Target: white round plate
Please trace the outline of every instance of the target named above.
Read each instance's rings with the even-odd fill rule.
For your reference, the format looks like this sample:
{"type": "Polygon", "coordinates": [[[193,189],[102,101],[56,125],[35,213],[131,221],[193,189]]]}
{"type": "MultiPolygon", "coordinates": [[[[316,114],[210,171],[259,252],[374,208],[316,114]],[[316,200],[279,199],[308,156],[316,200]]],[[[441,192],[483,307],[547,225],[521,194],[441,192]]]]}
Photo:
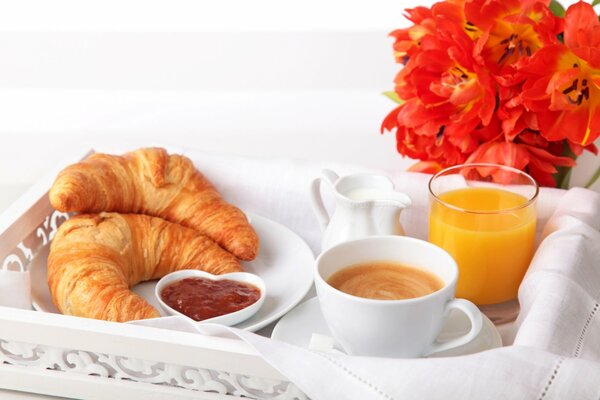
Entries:
{"type": "MultiPolygon", "coordinates": [[[[271,338],[302,347],[308,348],[313,334],[332,336],[322,314],[317,296],[306,301],[284,316],[276,325],[272,333],[271,338]]],[[[502,341],[499,333],[493,324],[483,313],[483,325],[480,334],[472,341],[462,346],[434,354],[429,357],[443,357],[465,355],[496,348],[502,346],[502,341]]],[[[462,313],[452,309],[437,339],[445,341],[467,333],[470,328],[470,320],[462,313]]],[[[339,350],[340,346],[336,344],[335,348],[339,350]]]]}
{"type": "MultiPolygon", "coordinates": [[[[260,239],[260,250],[255,260],[242,263],[244,270],[260,276],[265,281],[267,296],[264,303],[260,309],[255,315],[239,324],[235,327],[251,331],[258,330],[279,318],[291,309],[302,300],[313,284],[313,272],[314,256],[308,245],[296,234],[286,227],[267,218],[252,214],[248,214],[252,224],[260,239]]],[[[36,310],[47,312],[59,313],[52,301],[47,282],[47,246],[30,265],[30,269],[32,289],[32,303],[36,310]]],[[[133,290],[160,311],[160,307],[154,293],[154,289],[157,281],[148,281],[135,286],[133,290]]],[[[166,315],[161,310],[161,315],[166,315]]]]}

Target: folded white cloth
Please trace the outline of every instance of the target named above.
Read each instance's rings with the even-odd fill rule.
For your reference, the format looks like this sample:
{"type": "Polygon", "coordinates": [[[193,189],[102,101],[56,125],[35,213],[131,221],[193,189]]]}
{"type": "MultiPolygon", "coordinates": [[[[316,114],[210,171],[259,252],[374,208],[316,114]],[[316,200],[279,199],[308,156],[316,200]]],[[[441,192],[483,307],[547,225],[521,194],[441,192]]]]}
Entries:
{"type": "MultiPolygon", "coordinates": [[[[522,309],[515,326],[517,330],[514,345],[467,356],[446,358],[399,360],[341,356],[307,350],[242,331],[232,330],[257,349],[265,358],[313,399],[470,399],[491,398],[526,399],[598,399],[600,394],[600,324],[598,300],[600,296],[600,269],[597,263],[600,256],[600,194],[582,189],[562,190],[542,189],[538,201],[538,234],[543,240],[518,295],[522,309]]],[[[243,207],[278,221],[300,234],[317,254],[320,248],[320,231],[308,201],[308,185],[324,166],[342,174],[367,171],[356,166],[307,163],[285,160],[251,160],[189,153],[189,154],[224,193],[243,207]]],[[[412,197],[413,205],[402,213],[402,223],[408,235],[426,239],[428,202],[427,175],[398,172],[387,172],[397,188],[412,197]]]]}
{"type": "Polygon", "coordinates": [[[288,345],[270,341],[247,332],[235,332],[259,350],[262,355],[314,399],[342,398],[347,399],[469,399],[492,398],[515,399],[598,399],[600,392],[600,324],[598,299],[600,295],[600,270],[597,261],[600,257],[600,194],[582,189],[573,189],[565,194],[558,194],[558,207],[545,226],[544,241],[539,248],[519,292],[519,298],[522,308],[516,326],[518,330],[514,345],[467,356],[449,358],[400,360],[350,357],[311,352],[288,345]]]}
{"type": "MultiPolygon", "coordinates": [[[[600,194],[581,189],[568,191],[543,189],[538,200],[539,237],[543,239],[520,290],[519,297],[522,308],[517,322],[514,345],[467,356],[444,358],[414,359],[383,359],[345,356],[312,351],[269,339],[249,332],[212,325],[191,326],[175,318],[159,319],[166,329],[198,330],[204,334],[235,335],[253,345],[263,357],[313,399],[471,399],[492,398],[515,399],[600,399],[600,265],[600,194]]],[[[395,171],[375,171],[352,165],[322,164],[290,160],[264,160],[216,155],[192,151],[185,152],[218,188],[226,198],[246,210],[272,219],[288,227],[303,237],[317,255],[320,249],[321,232],[309,202],[308,187],[323,167],[333,169],[341,175],[365,171],[386,174],[394,181],[396,188],[412,197],[413,205],[402,213],[402,223],[408,235],[426,239],[428,198],[427,183],[429,176],[395,171]]]]}
{"type": "MultiPolygon", "coordinates": [[[[255,347],[263,357],[313,399],[470,399],[493,398],[516,399],[599,399],[600,392],[600,324],[598,300],[600,296],[600,269],[597,263],[600,256],[600,194],[582,189],[564,190],[542,189],[538,201],[538,236],[545,239],[539,248],[519,293],[522,310],[515,325],[518,329],[514,345],[467,356],[431,359],[384,359],[344,356],[311,351],[235,329],[207,325],[190,327],[180,321],[170,321],[170,328],[189,330],[196,329],[206,334],[235,334],[255,347]]],[[[368,170],[356,166],[308,163],[288,160],[258,160],[187,152],[227,198],[249,211],[274,219],[300,234],[317,255],[320,249],[320,230],[309,204],[308,187],[312,178],[317,176],[322,168],[331,168],[341,175],[368,170]]],[[[412,197],[413,205],[402,213],[402,222],[408,235],[426,239],[428,199],[427,175],[401,172],[386,172],[398,189],[412,197]]]]}
{"type": "Polygon", "coordinates": [[[516,334],[515,343],[549,351],[567,357],[585,358],[594,361],[600,361],[600,320],[597,316],[600,306],[600,194],[583,189],[576,188],[569,190],[559,203],[557,210],[545,227],[543,234],[543,241],[539,247],[519,291],[521,311],[515,326],[518,330],[516,334]]]}

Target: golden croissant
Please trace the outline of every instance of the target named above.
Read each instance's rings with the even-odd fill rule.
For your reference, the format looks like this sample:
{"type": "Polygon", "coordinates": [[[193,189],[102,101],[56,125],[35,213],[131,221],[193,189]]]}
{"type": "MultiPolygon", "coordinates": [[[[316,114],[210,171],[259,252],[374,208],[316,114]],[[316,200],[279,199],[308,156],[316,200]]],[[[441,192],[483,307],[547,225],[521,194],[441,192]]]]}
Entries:
{"type": "Polygon", "coordinates": [[[257,256],[259,242],[257,234],[239,209],[223,200],[215,188],[194,166],[189,158],[179,155],[169,155],[163,148],[145,148],[119,156],[96,153],[81,162],[69,166],[60,172],[51,188],[49,195],[51,204],[58,210],[65,212],[97,213],[103,211],[112,211],[124,213],[141,213],[159,217],[175,222],[196,230],[210,237],[224,248],[243,260],[252,260],[257,256]]]}
{"type": "Polygon", "coordinates": [[[48,283],[54,303],[63,314],[121,322],[131,320],[159,317],[159,312],[145,300],[131,291],[131,287],[140,282],[159,278],[170,272],[182,269],[199,269],[215,274],[242,271],[239,260],[207,237],[194,230],[157,218],[143,215],[108,213],[96,215],[78,215],[62,224],[52,242],[48,262],[48,283]]]}

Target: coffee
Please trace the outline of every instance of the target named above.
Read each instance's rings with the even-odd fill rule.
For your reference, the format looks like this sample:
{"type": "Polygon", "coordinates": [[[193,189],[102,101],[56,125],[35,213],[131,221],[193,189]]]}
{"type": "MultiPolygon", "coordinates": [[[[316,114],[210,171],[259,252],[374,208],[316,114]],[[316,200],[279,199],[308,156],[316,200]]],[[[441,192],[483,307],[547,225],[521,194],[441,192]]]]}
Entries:
{"type": "Polygon", "coordinates": [[[327,279],[327,283],[333,287],[348,294],[364,298],[386,300],[395,300],[416,298],[430,294],[444,287],[442,279],[432,272],[395,262],[383,261],[374,261],[346,267],[336,272],[327,279]]]}
{"type": "Polygon", "coordinates": [[[342,242],[327,249],[318,256],[315,263],[315,286],[323,316],[332,335],[347,354],[357,356],[388,357],[401,358],[426,356],[461,346],[476,338],[482,327],[482,316],[478,308],[467,300],[454,298],[458,269],[453,258],[441,248],[422,240],[399,235],[382,235],[342,242]],[[467,333],[451,340],[438,342],[436,338],[451,312],[461,312],[470,321],[471,327],[467,333]]]}

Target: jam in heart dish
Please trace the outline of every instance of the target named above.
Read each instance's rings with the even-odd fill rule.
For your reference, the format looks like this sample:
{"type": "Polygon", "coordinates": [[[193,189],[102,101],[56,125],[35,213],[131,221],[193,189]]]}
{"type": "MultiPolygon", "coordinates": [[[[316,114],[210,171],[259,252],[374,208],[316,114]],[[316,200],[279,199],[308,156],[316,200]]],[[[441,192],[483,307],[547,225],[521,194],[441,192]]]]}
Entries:
{"type": "Polygon", "coordinates": [[[244,272],[238,272],[216,275],[198,270],[181,270],[166,275],[158,281],[155,290],[155,294],[162,309],[167,314],[184,316],[199,322],[205,322],[216,323],[228,326],[233,326],[249,318],[257,312],[264,302],[266,295],[266,288],[263,280],[256,275],[244,272]]]}

